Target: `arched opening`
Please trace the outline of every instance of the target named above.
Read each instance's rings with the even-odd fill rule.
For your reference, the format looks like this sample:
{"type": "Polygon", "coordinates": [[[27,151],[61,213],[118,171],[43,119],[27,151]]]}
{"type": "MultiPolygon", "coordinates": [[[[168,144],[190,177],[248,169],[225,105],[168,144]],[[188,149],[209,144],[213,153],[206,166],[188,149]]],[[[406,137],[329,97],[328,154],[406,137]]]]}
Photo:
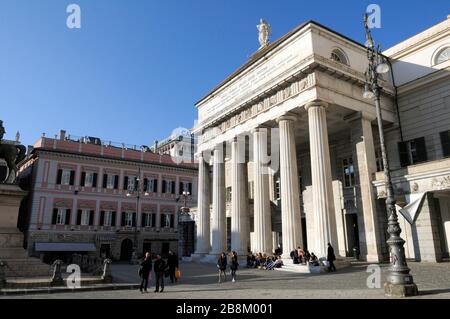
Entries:
{"type": "Polygon", "coordinates": [[[133,249],[133,242],[129,239],[127,238],[122,241],[121,246],[120,260],[123,261],[130,261],[132,257],[133,249]]]}
{"type": "Polygon", "coordinates": [[[450,60],[450,46],[446,46],[446,47],[440,49],[435,55],[433,63],[434,65],[438,65],[439,64],[447,61],[450,60]]]}
{"type": "Polygon", "coordinates": [[[345,53],[340,49],[338,48],[336,48],[332,50],[330,58],[331,60],[347,65],[349,65],[349,62],[347,58],[345,53]]]}

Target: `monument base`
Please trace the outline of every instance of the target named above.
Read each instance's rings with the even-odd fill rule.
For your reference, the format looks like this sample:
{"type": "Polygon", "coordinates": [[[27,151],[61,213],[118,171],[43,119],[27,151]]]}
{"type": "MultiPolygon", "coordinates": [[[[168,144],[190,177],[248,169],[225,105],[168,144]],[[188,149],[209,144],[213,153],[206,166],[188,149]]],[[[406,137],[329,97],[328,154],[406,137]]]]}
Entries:
{"type": "Polygon", "coordinates": [[[0,260],[3,264],[3,270],[5,278],[16,277],[37,277],[50,275],[50,266],[42,263],[40,259],[28,257],[27,251],[23,248],[24,234],[18,230],[17,225],[20,204],[22,200],[28,193],[24,191],[18,186],[13,184],[0,184],[0,260]]]}

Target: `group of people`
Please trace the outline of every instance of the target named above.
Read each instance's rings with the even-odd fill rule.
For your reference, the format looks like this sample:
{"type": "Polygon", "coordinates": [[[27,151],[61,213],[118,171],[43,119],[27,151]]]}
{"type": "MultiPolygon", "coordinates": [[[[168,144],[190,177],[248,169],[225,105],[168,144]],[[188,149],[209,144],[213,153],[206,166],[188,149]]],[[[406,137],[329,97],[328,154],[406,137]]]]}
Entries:
{"type": "Polygon", "coordinates": [[[247,268],[255,268],[262,269],[271,270],[275,268],[280,268],[283,264],[280,256],[276,254],[272,256],[268,256],[267,254],[259,253],[255,255],[251,253],[250,252],[247,256],[247,268]]]}
{"type": "Polygon", "coordinates": [[[152,258],[152,254],[148,251],[145,256],[140,265],[139,272],[139,276],[141,277],[140,292],[142,293],[147,292],[148,284],[151,279],[152,268],[155,275],[155,292],[164,292],[164,277],[169,277],[172,283],[176,282],[178,279],[175,274],[179,267],[177,255],[173,251],[169,251],[169,255],[167,259],[167,264],[160,254],[156,255],[156,259],[153,264],[152,258]]]}
{"type": "MultiPolygon", "coordinates": [[[[222,282],[222,278],[223,276],[223,281],[226,281],[226,271],[228,263],[227,256],[225,252],[222,252],[219,256],[217,263],[217,267],[219,271],[219,281],[217,282],[221,283],[222,282]]],[[[238,269],[239,265],[238,261],[238,257],[237,252],[233,251],[229,254],[230,260],[230,269],[232,280],[232,282],[235,282],[237,278],[236,277],[236,273],[238,269]]]]}
{"type": "MultiPolygon", "coordinates": [[[[318,257],[312,252],[311,253],[306,249],[302,249],[299,247],[290,252],[290,256],[293,260],[293,264],[301,264],[306,265],[306,264],[314,266],[319,266],[320,264],[318,257]]],[[[334,262],[336,258],[334,251],[334,249],[330,243],[328,243],[327,255],[326,262],[327,269],[331,272],[336,270],[336,266],[335,268],[334,262]]]]}

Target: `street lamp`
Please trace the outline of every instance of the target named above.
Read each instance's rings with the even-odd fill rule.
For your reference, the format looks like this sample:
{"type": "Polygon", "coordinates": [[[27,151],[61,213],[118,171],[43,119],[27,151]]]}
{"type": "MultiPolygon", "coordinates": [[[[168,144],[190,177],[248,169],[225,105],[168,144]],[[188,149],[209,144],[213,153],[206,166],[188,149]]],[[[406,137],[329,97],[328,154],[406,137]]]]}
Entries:
{"type": "Polygon", "coordinates": [[[181,207],[178,222],[178,232],[179,254],[179,258],[181,258],[185,255],[189,255],[193,251],[190,247],[190,238],[192,237],[190,233],[190,228],[189,224],[193,222],[189,213],[190,210],[187,206],[187,199],[191,194],[187,191],[183,191],[181,195],[183,198],[183,207],[181,207]]]}
{"type": "Polygon", "coordinates": [[[135,184],[133,185],[133,189],[127,191],[126,196],[129,197],[133,196],[133,193],[136,197],[136,224],[134,228],[134,239],[133,248],[132,261],[134,264],[137,260],[137,250],[138,246],[137,231],[138,227],[137,222],[139,214],[139,209],[140,199],[142,195],[147,196],[150,194],[147,191],[147,189],[143,189],[143,185],[140,180],[141,172],[139,167],[138,172],[138,176],[137,176],[135,184]]]}
{"type": "Polygon", "coordinates": [[[388,230],[389,238],[387,241],[391,256],[391,264],[388,269],[389,273],[387,277],[387,281],[384,286],[386,296],[414,296],[418,294],[418,290],[406,262],[405,252],[403,247],[405,242],[400,236],[401,231],[395,206],[395,202],[393,187],[388,164],[386,147],[385,147],[383,127],[380,100],[380,93],[381,89],[378,83],[378,75],[387,73],[390,69],[385,58],[381,53],[380,46],[375,47],[368,24],[368,14],[364,15],[364,23],[366,35],[366,45],[369,64],[365,74],[366,80],[363,97],[367,99],[374,99],[376,110],[379,135],[387,194],[386,205],[388,217],[388,230]]]}

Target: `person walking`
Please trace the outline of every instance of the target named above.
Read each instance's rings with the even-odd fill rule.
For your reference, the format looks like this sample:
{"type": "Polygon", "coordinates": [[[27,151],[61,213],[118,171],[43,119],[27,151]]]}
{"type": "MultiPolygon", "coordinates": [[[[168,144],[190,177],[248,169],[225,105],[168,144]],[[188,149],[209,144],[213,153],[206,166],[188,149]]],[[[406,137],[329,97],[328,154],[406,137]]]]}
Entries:
{"type": "Polygon", "coordinates": [[[152,267],[152,262],[151,255],[148,251],[140,265],[139,274],[141,278],[140,292],[143,293],[147,293],[148,281],[151,273],[152,267]]]}
{"type": "Polygon", "coordinates": [[[235,282],[236,280],[236,272],[239,266],[237,253],[234,251],[232,251],[231,256],[231,262],[230,266],[232,279],[232,282],[235,282]]]}
{"type": "Polygon", "coordinates": [[[169,253],[168,262],[169,274],[171,282],[172,283],[176,282],[177,280],[175,273],[179,266],[178,261],[179,263],[177,255],[172,251],[170,249],[169,253]]]}
{"type": "Polygon", "coordinates": [[[330,272],[333,271],[335,272],[336,270],[336,266],[335,268],[334,262],[336,259],[334,252],[334,248],[332,247],[330,243],[328,243],[327,258],[328,264],[328,269],[330,272]]]}
{"type": "Polygon", "coordinates": [[[219,281],[217,282],[221,283],[222,274],[224,277],[224,281],[226,281],[226,275],[227,259],[226,254],[223,252],[222,252],[219,257],[217,262],[217,266],[219,270],[219,281]]]}
{"type": "Polygon", "coordinates": [[[158,254],[156,258],[157,258],[154,264],[154,268],[156,283],[155,291],[153,292],[162,292],[164,291],[164,274],[166,270],[166,265],[165,261],[160,257],[162,256],[158,254]],[[160,286],[161,287],[160,291],[159,290],[160,286]]]}

